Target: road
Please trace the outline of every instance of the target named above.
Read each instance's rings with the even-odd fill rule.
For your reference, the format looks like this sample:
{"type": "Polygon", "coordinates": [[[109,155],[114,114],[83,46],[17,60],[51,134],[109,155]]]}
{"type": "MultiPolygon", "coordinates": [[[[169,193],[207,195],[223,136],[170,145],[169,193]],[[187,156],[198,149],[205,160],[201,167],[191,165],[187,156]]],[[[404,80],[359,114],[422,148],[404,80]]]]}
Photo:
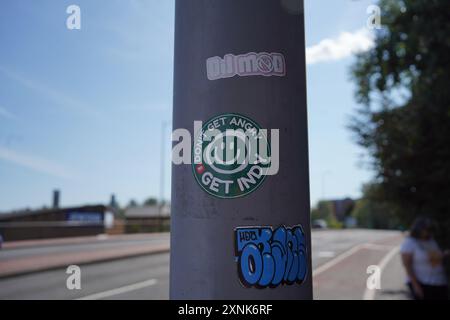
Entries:
{"type": "MultiPolygon", "coordinates": [[[[67,290],[66,285],[67,275],[64,268],[4,278],[0,279],[0,299],[168,299],[169,263],[169,253],[159,253],[84,265],[81,268],[81,290],[67,290]]],[[[365,287],[367,276],[366,269],[369,264],[376,264],[390,252],[398,246],[402,236],[398,232],[390,231],[356,230],[326,230],[322,231],[314,231],[312,235],[312,257],[314,273],[314,298],[319,299],[361,299],[367,294],[365,287]]],[[[4,250],[0,251],[0,261],[4,259],[21,258],[57,252],[76,252],[86,246],[91,250],[103,250],[112,246],[121,246],[126,247],[135,243],[141,245],[140,240],[119,239],[114,243],[100,243],[48,246],[35,248],[29,247],[4,250]]],[[[161,239],[153,239],[161,242],[168,241],[167,235],[161,235],[161,239]]]]}
{"type": "Polygon", "coordinates": [[[73,243],[54,244],[39,246],[24,246],[20,248],[16,248],[11,250],[6,250],[0,251],[0,262],[3,261],[13,259],[27,258],[37,256],[52,254],[87,252],[93,252],[112,249],[119,250],[122,248],[127,248],[151,243],[154,244],[159,244],[168,243],[169,239],[168,234],[158,234],[158,237],[153,237],[149,236],[143,237],[134,236],[128,237],[110,238],[98,236],[95,240],[97,241],[80,241],[73,243]]]}
{"type": "Polygon", "coordinates": [[[402,267],[398,262],[398,252],[403,236],[400,232],[392,231],[352,230],[313,232],[312,249],[314,298],[335,300],[348,299],[407,299],[406,294],[402,290],[404,286],[404,275],[402,267]],[[370,266],[375,266],[379,269],[381,277],[381,290],[368,290],[366,285],[369,275],[368,270],[370,266]],[[396,295],[385,295],[386,278],[390,280],[389,286],[392,291],[396,291],[396,295]]]}
{"type": "Polygon", "coordinates": [[[167,299],[168,295],[169,255],[165,253],[131,258],[88,265],[81,267],[81,290],[67,290],[66,285],[67,274],[64,269],[59,269],[3,279],[0,280],[0,299],[77,299],[100,293],[104,293],[114,289],[120,289],[117,294],[111,295],[106,294],[100,298],[105,299],[167,299]],[[127,286],[138,284],[143,283],[148,285],[142,288],[137,289],[127,290],[127,286]]]}

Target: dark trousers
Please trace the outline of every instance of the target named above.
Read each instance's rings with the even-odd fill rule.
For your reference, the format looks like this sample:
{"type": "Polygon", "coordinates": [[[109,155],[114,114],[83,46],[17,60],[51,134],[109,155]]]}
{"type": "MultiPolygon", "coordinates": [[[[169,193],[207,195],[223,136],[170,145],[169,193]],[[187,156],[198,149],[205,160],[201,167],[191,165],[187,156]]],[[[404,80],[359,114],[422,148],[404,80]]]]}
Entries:
{"type": "Polygon", "coordinates": [[[408,286],[411,292],[412,296],[414,300],[447,300],[448,298],[448,286],[439,286],[427,285],[420,283],[420,287],[421,286],[423,291],[424,297],[422,298],[417,297],[414,291],[411,283],[408,283],[408,286]]]}

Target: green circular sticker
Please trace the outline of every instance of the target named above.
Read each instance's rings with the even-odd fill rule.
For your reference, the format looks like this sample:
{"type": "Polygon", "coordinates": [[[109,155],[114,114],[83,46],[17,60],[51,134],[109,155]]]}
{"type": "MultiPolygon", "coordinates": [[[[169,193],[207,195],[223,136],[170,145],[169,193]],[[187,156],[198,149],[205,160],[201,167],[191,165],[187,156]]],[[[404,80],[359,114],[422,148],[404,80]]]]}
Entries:
{"type": "Polygon", "coordinates": [[[204,191],[216,197],[223,198],[236,198],[244,196],[256,190],[265,179],[267,171],[270,166],[270,146],[267,136],[266,130],[262,130],[256,122],[242,115],[234,113],[227,113],[215,117],[207,121],[195,138],[193,146],[192,161],[193,173],[197,182],[204,191]]]}

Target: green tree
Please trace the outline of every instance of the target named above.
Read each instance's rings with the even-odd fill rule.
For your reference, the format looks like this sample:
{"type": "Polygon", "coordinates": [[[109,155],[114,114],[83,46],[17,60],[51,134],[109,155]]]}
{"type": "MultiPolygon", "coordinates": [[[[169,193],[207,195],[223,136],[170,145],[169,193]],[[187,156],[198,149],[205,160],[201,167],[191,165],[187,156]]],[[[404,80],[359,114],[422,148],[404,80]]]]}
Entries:
{"type": "Polygon", "coordinates": [[[325,201],[320,201],[318,202],[316,207],[312,209],[311,214],[311,219],[314,220],[321,219],[326,221],[328,227],[334,229],[339,229],[343,227],[343,224],[337,220],[333,212],[332,206],[332,202],[323,200],[325,201]]]}
{"type": "Polygon", "coordinates": [[[352,75],[357,85],[356,98],[362,105],[350,124],[358,143],[368,150],[370,162],[376,173],[374,197],[380,199],[407,225],[418,215],[429,215],[438,221],[441,232],[438,237],[445,246],[450,246],[450,62],[450,0],[380,0],[382,29],[376,32],[374,49],[358,55],[357,60],[352,69],[352,75]]]}
{"type": "Polygon", "coordinates": [[[133,208],[139,206],[139,205],[136,200],[132,199],[131,199],[128,204],[127,207],[129,208],[133,208]]]}
{"type": "Polygon", "coordinates": [[[377,184],[368,184],[363,187],[363,197],[356,202],[351,215],[357,220],[358,226],[373,229],[401,229],[401,225],[395,208],[387,203],[383,199],[379,197],[380,194],[378,189],[381,187],[377,184]]]}
{"type": "Polygon", "coordinates": [[[158,203],[157,199],[153,198],[148,198],[148,199],[144,201],[144,205],[147,206],[153,206],[157,204],[158,203]]]}

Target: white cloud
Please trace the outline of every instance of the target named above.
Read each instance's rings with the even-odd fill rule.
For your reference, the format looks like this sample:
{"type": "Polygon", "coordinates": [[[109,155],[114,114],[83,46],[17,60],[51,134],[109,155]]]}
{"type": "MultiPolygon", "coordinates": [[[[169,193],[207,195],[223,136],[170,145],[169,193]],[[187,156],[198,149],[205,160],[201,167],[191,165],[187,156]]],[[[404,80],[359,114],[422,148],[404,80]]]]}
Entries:
{"type": "Polygon", "coordinates": [[[0,159],[14,164],[20,166],[28,168],[38,172],[50,175],[59,178],[68,179],[72,180],[75,179],[74,174],[67,169],[63,166],[45,159],[32,155],[19,153],[10,149],[6,148],[0,146],[0,159]]]}
{"type": "Polygon", "coordinates": [[[16,116],[10,112],[6,109],[0,106],[0,117],[3,117],[10,120],[16,119],[16,116]]]}
{"type": "Polygon", "coordinates": [[[363,52],[371,49],[374,45],[373,35],[365,28],[352,32],[343,32],[336,38],[328,38],[321,41],[316,45],[306,48],[306,61],[309,65],[321,62],[334,61],[346,58],[353,54],[363,52]]]}

